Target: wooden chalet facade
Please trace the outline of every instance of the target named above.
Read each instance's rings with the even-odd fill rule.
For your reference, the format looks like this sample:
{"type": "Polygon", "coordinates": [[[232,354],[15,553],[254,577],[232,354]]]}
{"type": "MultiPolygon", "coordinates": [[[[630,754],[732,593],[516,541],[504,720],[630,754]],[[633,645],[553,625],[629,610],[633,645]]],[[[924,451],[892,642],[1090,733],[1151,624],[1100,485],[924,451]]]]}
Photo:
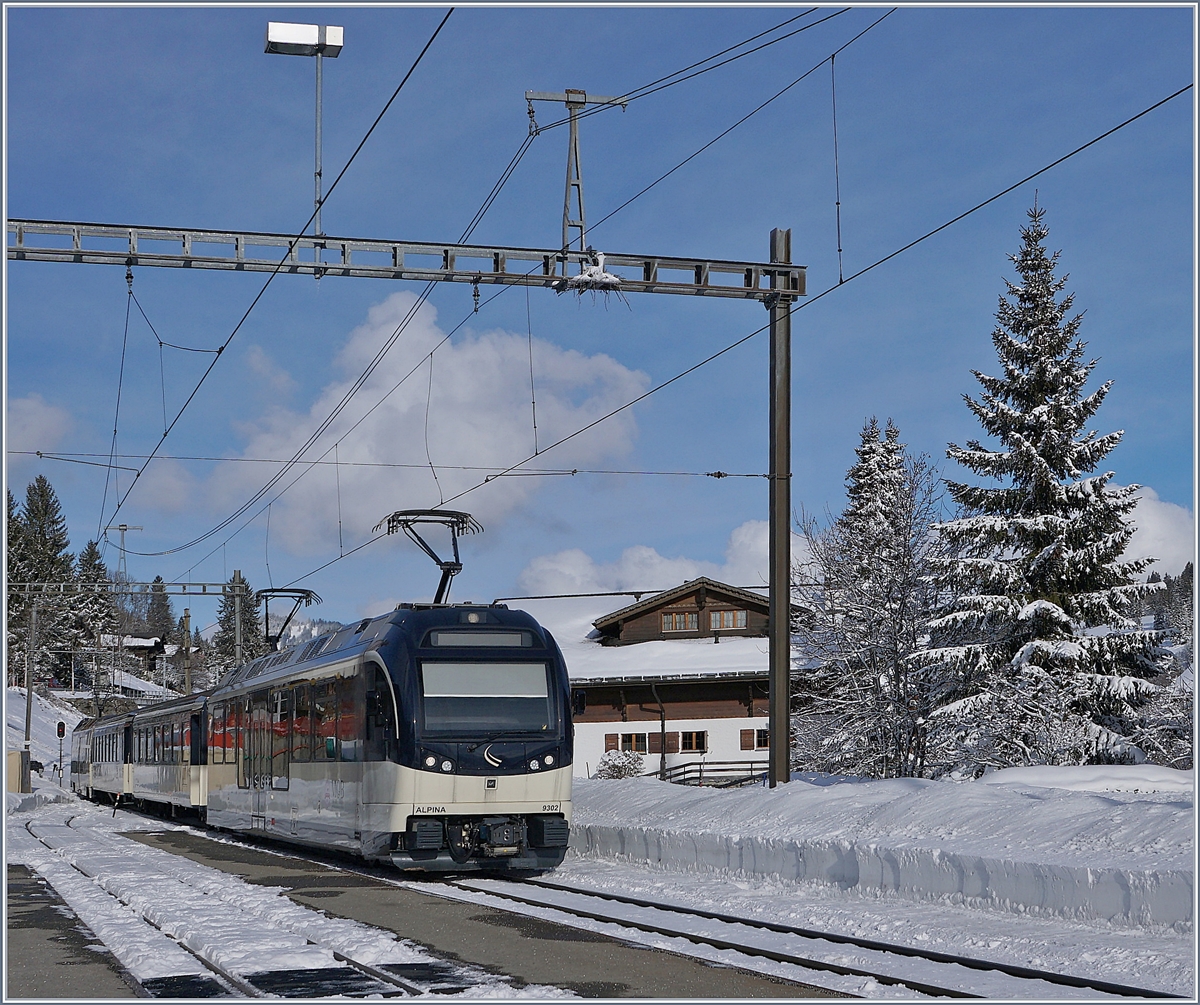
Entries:
{"type": "MultiPolygon", "coordinates": [[[[591,621],[594,630],[585,638],[556,633],[566,659],[576,701],[585,707],[574,715],[576,776],[592,776],[605,751],[622,750],[643,753],[646,774],[657,774],[670,781],[717,784],[761,775],[767,767],[769,674],[766,641],[769,605],[766,597],[702,577],[591,621]]],[[[553,629],[554,617],[549,609],[536,614],[553,629]]]]}
{"type": "Polygon", "coordinates": [[[768,635],[769,603],[767,597],[701,577],[597,619],[593,623],[603,645],[625,645],[657,640],[711,638],[718,642],[721,637],[764,637],[768,635]]]}

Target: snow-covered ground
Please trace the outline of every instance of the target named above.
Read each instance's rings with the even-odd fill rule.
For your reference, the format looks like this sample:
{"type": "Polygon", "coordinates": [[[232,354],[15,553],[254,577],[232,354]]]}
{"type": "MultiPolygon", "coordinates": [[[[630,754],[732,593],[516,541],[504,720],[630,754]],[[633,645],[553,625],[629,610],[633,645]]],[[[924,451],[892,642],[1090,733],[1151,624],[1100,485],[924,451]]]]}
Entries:
{"type": "MultiPolygon", "coordinates": [[[[746,916],[1194,996],[1194,937],[1191,912],[1194,845],[1193,774],[1143,766],[1009,770],[976,782],[872,781],[804,775],[777,789],[716,790],[667,785],[653,779],[577,780],[575,796],[576,850],[553,876],[558,883],[746,916]],[[1128,898],[1105,918],[1097,906],[1112,908],[1106,882],[1126,881],[1128,898]],[[988,885],[965,896],[963,882],[973,876],[988,885]]],[[[405,962],[417,950],[378,930],[322,916],[258,886],[121,837],[120,830],[165,824],[77,802],[47,775],[33,780],[39,799],[10,797],[6,819],[8,859],[36,868],[133,973],[144,978],[200,972],[179,941],[244,973],[268,955],[316,969],[340,945],[361,958],[405,962]],[[256,929],[267,934],[262,945],[250,946],[235,932],[256,929]],[[236,960],[233,946],[248,946],[249,958],[236,960]]],[[[50,765],[58,756],[54,724],[72,713],[35,699],[32,756],[50,765]]],[[[24,728],[24,694],[8,691],[8,749],[19,749],[24,728]]],[[[511,997],[519,993],[503,983],[475,985],[463,995],[511,997]]],[[[857,985],[838,989],[870,997],[906,995],[902,990],[857,985]]],[[[622,937],[670,949],[661,938],[625,930],[622,937]]],[[[520,997],[562,994],[525,988],[520,997]]]]}

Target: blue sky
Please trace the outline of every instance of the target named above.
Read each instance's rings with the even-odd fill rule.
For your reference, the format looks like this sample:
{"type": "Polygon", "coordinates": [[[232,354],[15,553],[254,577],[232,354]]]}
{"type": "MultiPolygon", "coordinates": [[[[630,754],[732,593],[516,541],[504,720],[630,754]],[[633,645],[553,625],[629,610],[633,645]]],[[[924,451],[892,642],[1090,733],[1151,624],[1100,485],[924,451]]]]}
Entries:
{"type": "MultiPolygon", "coordinates": [[[[1137,515],[1178,572],[1192,507],[1193,101],[1191,91],[943,233],[797,313],[794,323],[794,503],[814,512],[841,510],[844,474],[866,417],[893,418],[910,447],[944,462],[945,445],[979,433],[960,397],[975,390],[970,369],[994,370],[993,315],[1036,186],[1101,379],[1115,379],[1097,428],[1126,430],[1109,463],[1119,483],[1141,482],[1157,495],[1137,515]]],[[[296,232],[309,216],[312,190],[312,60],[262,53],[267,20],[344,24],[345,50],[325,65],[325,176],[335,176],[444,13],[444,8],[25,8],[7,7],[7,212],[10,217],[296,232]]],[[[1193,81],[1193,12],[1188,8],[901,8],[836,58],[844,272],[851,274],[1193,81]]],[[[323,210],[326,234],[432,241],[455,240],[527,132],[525,89],[624,93],[780,22],[804,9],[519,9],[460,7],[323,210]]],[[[532,331],[542,444],[766,323],[758,304],[649,295],[606,304],[531,291],[510,289],[468,320],[452,342],[353,434],[335,428],[339,461],[424,463],[427,404],[431,456],[438,465],[508,464],[529,454],[528,329],[532,331]]],[[[753,582],[767,501],[762,479],[579,475],[505,479],[455,503],[479,515],[487,532],[466,542],[456,598],[482,599],[544,589],[663,588],[698,570],[753,582]]],[[[765,260],[771,227],[792,227],[794,260],[807,265],[810,294],[838,281],[829,64],[588,236],[600,251],[765,260]]],[[[282,276],[273,283],[163,448],[168,456],[286,457],[378,347],[418,286],[375,280],[282,276]]],[[[106,453],[110,443],[127,296],[121,268],[10,262],[7,275],[8,448],[106,453]]],[[[725,67],[583,123],[582,154],[589,222],[597,220],[870,24],[887,9],[861,7],[725,67]]],[[[544,460],[542,467],[762,473],[767,465],[767,339],[762,335],[544,460]]],[[[264,514],[221,547],[238,525],[183,553],[128,560],[134,578],[216,580],[241,567],[255,586],[280,585],[338,555],[337,506],[348,551],[390,510],[436,505],[440,490],[427,470],[321,466],[308,475],[264,514]]],[[[146,528],[128,541],[138,551],[168,551],[213,527],[266,479],[262,464],[155,460],[119,517],[146,528]]],[[[164,340],[201,348],[222,343],[263,282],[261,276],[141,268],[134,279],[138,298],[164,340]]],[[[549,248],[558,245],[567,135],[561,128],[540,135],[474,236],[474,241],[549,248]]],[[[135,311],[130,324],[117,452],[145,455],[190,389],[208,357],[166,350],[161,378],[157,343],[135,311]]],[[[323,615],[344,621],[432,591],[436,571],[409,543],[377,544],[303,582],[326,597],[323,615]]],[[[472,309],[468,286],[441,287],[346,413],[356,419],[472,309]]],[[[60,491],[77,550],[100,524],[103,469],[9,454],[8,482],[17,494],[43,471],[60,491]]],[[[469,476],[441,470],[442,492],[469,476]]]]}

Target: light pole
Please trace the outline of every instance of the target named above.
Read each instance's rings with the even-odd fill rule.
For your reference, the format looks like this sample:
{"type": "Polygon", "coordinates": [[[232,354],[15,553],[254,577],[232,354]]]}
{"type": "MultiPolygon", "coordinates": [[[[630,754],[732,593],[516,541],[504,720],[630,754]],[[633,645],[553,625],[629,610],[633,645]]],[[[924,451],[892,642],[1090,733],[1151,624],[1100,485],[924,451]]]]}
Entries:
{"type": "MultiPolygon", "coordinates": [[[[338,57],[343,43],[343,27],[277,22],[269,22],[267,26],[265,52],[271,54],[315,56],[316,102],[315,121],[315,166],[314,177],[315,191],[314,236],[322,236],[321,217],[322,183],[322,56],[338,57]]],[[[315,252],[319,257],[319,248],[315,252]]]]}

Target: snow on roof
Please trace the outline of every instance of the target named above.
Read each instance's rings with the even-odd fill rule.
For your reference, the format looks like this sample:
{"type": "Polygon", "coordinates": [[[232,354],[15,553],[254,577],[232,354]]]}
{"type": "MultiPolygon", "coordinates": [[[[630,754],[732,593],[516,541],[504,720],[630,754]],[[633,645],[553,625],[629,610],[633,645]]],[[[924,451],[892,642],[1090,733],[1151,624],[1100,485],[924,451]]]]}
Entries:
{"type": "Polygon", "coordinates": [[[100,643],[102,647],[115,647],[119,646],[125,649],[152,648],[158,644],[160,640],[157,636],[147,638],[132,636],[100,635],[100,643]]]}
{"type": "Polygon", "coordinates": [[[572,682],[669,677],[680,679],[739,675],[766,676],[768,672],[768,639],[759,637],[749,638],[724,637],[717,645],[710,639],[699,639],[651,641],[622,646],[602,646],[591,624],[611,606],[611,597],[558,599],[514,600],[507,603],[510,608],[526,611],[551,632],[563,653],[572,682]]]}
{"type": "Polygon", "coordinates": [[[120,669],[106,671],[112,674],[114,688],[127,689],[146,697],[159,698],[169,698],[177,696],[177,692],[120,669]]]}

